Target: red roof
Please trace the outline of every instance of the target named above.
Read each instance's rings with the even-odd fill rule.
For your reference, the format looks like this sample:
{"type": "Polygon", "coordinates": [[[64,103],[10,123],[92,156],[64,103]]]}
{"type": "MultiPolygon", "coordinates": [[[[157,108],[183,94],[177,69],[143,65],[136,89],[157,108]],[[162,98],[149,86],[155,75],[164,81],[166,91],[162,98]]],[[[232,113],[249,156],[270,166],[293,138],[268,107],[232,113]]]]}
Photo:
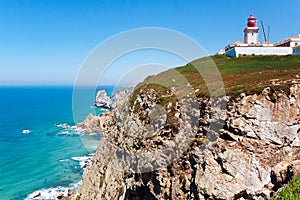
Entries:
{"type": "Polygon", "coordinates": [[[251,13],[248,19],[249,20],[256,20],[255,16],[254,18],[252,14],[251,13]]]}

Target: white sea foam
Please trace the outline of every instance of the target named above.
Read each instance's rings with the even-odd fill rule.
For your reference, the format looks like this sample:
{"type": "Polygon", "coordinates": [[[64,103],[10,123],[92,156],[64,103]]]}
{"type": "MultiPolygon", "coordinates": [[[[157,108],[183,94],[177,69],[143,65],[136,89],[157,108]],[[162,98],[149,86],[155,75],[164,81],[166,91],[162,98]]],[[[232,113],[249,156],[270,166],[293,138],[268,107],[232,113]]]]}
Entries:
{"type": "Polygon", "coordinates": [[[69,159],[61,159],[57,161],[61,162],[66,162],[71,160],[69,159]]]}
{"type": "Polygon", "coordinates": [[[29,134],[31,132],[29,131],[31,130],[26,129],[22,130],[22,133],[25,134],[29,134]]]}
{"type": "Polygon", "coordinates": [[[62,123],[60,124],[55,124],[55,126],[60,127],[66,129],[70,127],[71,126],[66,123],[62,123]]]}
{"type": "MultiPolygon", "coordinates": [[[[46,188],[38,190],[28,195],[24,200],[56,200],[58,199],[57,196],[63,194],[65,198],[66,197],[68,196],[68,192],[70,189],[74,191],[76,190],[81,183],[81,180],[80,182],[73,184],[68,185],[70,186],[65,187],[61,186],[49,188],[46,189],[46,188]]],[[[92,161],[93,153],[92,153],[85,156],[71,157],[71,159],[72,160],[79,162],[80,167],[84,170],[90,165],[91,165],[92,161]]],[[[62,159],[58,161],[61,162],[65,162],[70,160],[70,159],[62,159]]]]}
{"type": "Polygon", "coordinates": [[[36,191],[28,195],[24,200],[55,200],[59,199],[56,197],[61,194],[63,194],[65,198],[66,197],[68,196],[68,192],[70,189],[74,191],[75,191],[80,184],[82,182],[77,182],[79,183],[69,185],[68,187],[64,187],[60,186],[54,188],[42,189],[36,191]]]}
{"type": "MultiPolygon", "coordinates": [[[[63,194],[65,198],[66,197],[68,196],[68,190],[71,189],[74,191],[79,186],[81,182],[78,183],[69,185],[68,187],[64,187],[60,186],[54,188],[42,189],[36,191],[28,195],[24,200],[57,200],[57,196],[61,194],[63,194]]],[[[79,162],[80,167],[84,170],[92,163],[92,158],[94,154],[89,154],[85,156],[71,157],[71,159],[72,160],[79,162]]],[[[70,160],[70,159],[62,159],[58,161],[61,162],[65,162],[70,160]]]]}
{"type": "MultiPolygon", "coordinates": [[[[57,196],[63,194],[65,198],[66,197],[68,196],[68,192],[71,188],[74,192],[79,185],[80,185],[81,181],[79,183],[73,184],[68,185],[70,186],[65,187],[61,186],[49,188],[44,188],[36,191],[28,195],[24,200],[58,200],[57,196]]],[[[58,127],[64,129],[59,132],[58,131],[58,135],[79,135],[84,133],[84,129],[81,128],[76,126],[71,126],[65,123],[61,124],[54,124],[58,127]]],[[[82,170],[84,171],[87,167],[91,165],[92,161],[93,153],[92,153],[85,156],[71,157],[71,159],[61,159],[57,161],[62,162],[66,162],[72,160],[77,161],[79,164],[80,168],[84,169],[82,170]]],[[[24,134],[24,129],[23,132],[24,134]]]]}
{"type": "Polygon", "coordinates": [[[92,158],[94,154],[88,154],[87,156],[73,157],[71,157],[72,160],[80,162],[79,163],[80,167],[84,169],[84,171],[86,167],[90,166],[92,162],[92,158]]]}
{"type": "Polygon", "coordinates": [[[57,134],[62,135],[67,135],[71,133],[68,131],[61,131],[57,134]]]}
{"type": "Polygon", "coordinates": [[[64,123],[60,124],[55,124],[55,126],[64,129],[59,132],[58,131],[58,135],[80,135],[84,134],[84,129],[83,129],[80,127],[78,127],[75,125],[72,126],[67,124],[68,123],[64,123]]]}

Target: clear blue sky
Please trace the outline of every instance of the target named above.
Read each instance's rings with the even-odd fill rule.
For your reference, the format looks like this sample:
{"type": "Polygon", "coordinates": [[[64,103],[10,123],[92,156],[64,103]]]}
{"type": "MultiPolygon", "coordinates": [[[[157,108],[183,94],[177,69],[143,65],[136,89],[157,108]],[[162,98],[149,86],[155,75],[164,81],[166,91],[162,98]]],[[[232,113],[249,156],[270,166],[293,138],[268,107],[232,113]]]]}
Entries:
{"type": "MultiPolygon", "coordinates": [[[[300,0],[209,0],[181,1],[155,0],[131,1],[75,0],[71,1],[59,0],[1,0],[0,6],[0,85],[72,85],[75,79],[77,71],[85,58],[92,49],[107,38],[120,32],[130,29],[144,27],[160,27],[173,29],[191,37],[204,47],[210,54],[214,54],[226,45],[237,40],[243,40],[243,30],[246,25],[246,19],[250,13],[263,20],[266,25],[271,25],[271,41],[276,42],[286,37],[300,33],[300,23],[299,16],[300,0]]],[[[175,61],[169,64],[177,65],[175,61]]]]}

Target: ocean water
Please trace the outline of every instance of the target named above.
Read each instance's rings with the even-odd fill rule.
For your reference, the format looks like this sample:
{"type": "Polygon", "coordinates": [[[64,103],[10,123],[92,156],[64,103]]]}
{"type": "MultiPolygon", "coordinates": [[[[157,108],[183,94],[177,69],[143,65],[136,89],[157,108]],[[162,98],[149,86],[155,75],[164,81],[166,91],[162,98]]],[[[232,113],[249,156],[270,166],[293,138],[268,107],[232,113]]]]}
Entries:
{"type": "MultiPolygon", "coordinates": [[[[96,135],[86,136],[78,135],[75,129],[66,130],[61,127],[57,127],[56,124],[65,123],[71,126],[74,125],[72,110],[72,87],[0,87],[0,200],[23,199],[29,194],[39,189],[61,186],[66,187],[73,183],[79,182],[83,173],[78,161],[70,159],[73,157],[84,156],[94,151],[101,137],[100,135],[96,135]],[[23,134],[24,130],[29,130],[29,134],[23,134]]],[[[83,109],[82,119],[87,112],[95,113],[100,111],[90,107],[89,102],[93,102],[94,99],[89,99],[83,109]]],[[[110,96],[111,95],[113,87],[104,87],[110,96]]]]}

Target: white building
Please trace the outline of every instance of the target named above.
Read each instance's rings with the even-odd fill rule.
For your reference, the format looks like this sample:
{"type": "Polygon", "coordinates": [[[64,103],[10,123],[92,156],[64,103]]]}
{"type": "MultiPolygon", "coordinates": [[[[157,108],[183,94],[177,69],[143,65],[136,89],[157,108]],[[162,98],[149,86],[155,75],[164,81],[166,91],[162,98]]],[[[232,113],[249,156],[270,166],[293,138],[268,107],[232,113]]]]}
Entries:
{"type": "Polygon", "coordinates": [[[235,47],[227,51],[226,50],[226,55],[230,57],[236,58],[241,56],[254,55],[288,55],[293,54],[293,49],[290,47],[279,47],[269,46],[271,47],[263,46],[249,46],[247,47],[235,47]]]}
{"type": "Polygon", "coordinates": [[[257,55],[283,55],[296,54],[300,54],[299,49],[300,39],[300,34],[297,36],[293,36],[282,41],[275,45],[272,43],[267,41],[261,44],[258,40],[258,34],[259,28],[257,27],[256,18],[251,15],[249,15],[247,26],[244,30],[244,42],[238,41],[225,47],[225,55],[231,57],[236,58],[240,56],[257,55]]]}
{"type": "Polygon", "coordinates": [[[294,47],[300,44],[300,34],[296,36],[292,36],[281,41],[277,44],[274,46],[283,47],[294,47]]]}

